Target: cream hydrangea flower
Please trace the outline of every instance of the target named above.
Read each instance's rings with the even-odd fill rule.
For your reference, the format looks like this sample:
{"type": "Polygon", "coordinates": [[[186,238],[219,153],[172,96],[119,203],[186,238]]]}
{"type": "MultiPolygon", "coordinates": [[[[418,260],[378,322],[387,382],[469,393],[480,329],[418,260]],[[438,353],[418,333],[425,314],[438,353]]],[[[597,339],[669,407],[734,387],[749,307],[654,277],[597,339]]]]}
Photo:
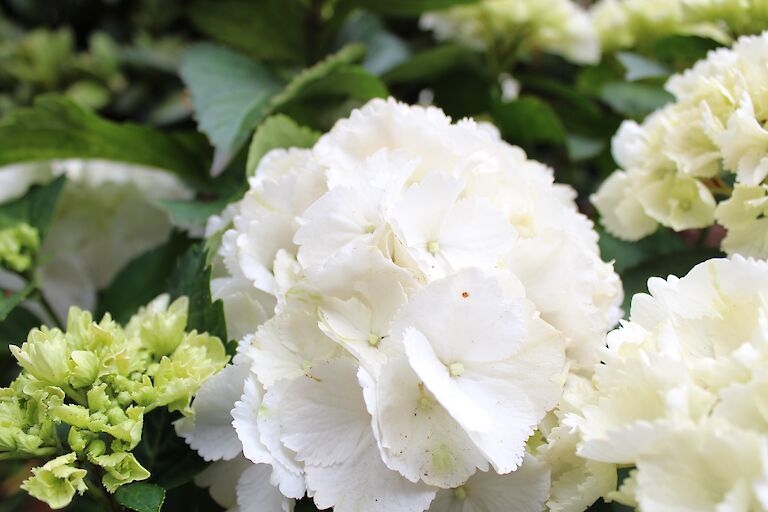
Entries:
{"type": "MultiPolygon", "coordinates": [[[[204,457],[235,468],[241,455],[259,468],[269,468],[258,483],[239,481],[234,496],[250,493],[296,499],[309,495],[319,507],[347,511],[503,510],[543,506],[549,486],[549,467],[525,449],[544,416],[557,404],[568,370],[587,372],[597,360],[602,334],[617,320],[621,289],[612,267],[600,260],[592,224],[577,212],[570,190],[553,185],[552,170],[528,160],[523,152],[502,142],[497,132],[467,120],[455,124],[438,109],[407,106],[391,100],[375,100],[340,122],[311,149],[272,151],[262,161],[245,199],[211,222],[210,232],[225,228],[217,255],[217,277],[247,294],[254,292],[271,299],[248,302],[235,295],[224,296],[226,313],[267,319],[241,338],[236,362],[204,385],[192,406],[195,419],[178,424],[179,433],[204,457]],[[549,255],[543,265],[535,255],[549,255]],[[504,485],[504,493],[490,493],[504,485]]],[[[236,505],[231,489],[225,497],[213,477],[203,479],[229,508],[236,505]]]]}
{"type": "Polygon", "coordinates": [[[640,125],[631,121],[624,122],[612,142],[613,155],[621,169],[609,177],[592,197],[607,230],[621,239],[637,240],[653,232],[659,223],[677,231],[711,226],[717,221],[729,230],[722,247],[727,253],[764,258],[768,253],[762,221],[762,188],[768,180],[768,132],[764,125],[768,115],[768,102],[764,97],[764,84],[768,77],[763,58],[768,48],[768,32],[759,36],[741,37],[733,47],[715,50],[692,68],[669,79],[665,87],[675,95],[676,101],[653,113],[640,125]]]}
{"type": "Polygon", "coordinates": [[[609,335],[608,348],[592,379],[594,389],[583,394],[581,409],[567,412],[562,424],[577,428],[579,436],[577,453],[587,461],[635,466],[619,490],[604,495],[649,511],[685,511],[714,510],[744,511],[765,510],[757,504],[764,490],[768,418],[765,413],[765,366],[768,361],[768,263],[735,256],[730,259],[713,259],[696,266],[684,278],[649,279],[649,293],[634,296],[630,320],[609,335]]]}
{"type": "Polygon", "coordinates": [[[710,38],[723,43],[729,43],[734,36],[758,33],[768,28],[768,14],[761,0],[599,0],[592,5],[589,12],[591,19],[603,48],[608,51],[652,44],[663,38],[675,35],[695,35],[710,38]]]}
{"type": "Polygon", "coordinates": [[[576,3],[569,0],[482,0],[476,4],[456,7],[424,14],[419,22],[422,28],[433,31],[438,39],[455,41],[480,50],[496,51],[506,49],[514,51],[521,49],[526,52],[543,51],[560,55],[571,61],[584,64],[595,63],[599,60],[600,48],[587,12],[576,3]]]}
{"type": "Polygon", "coordinates": [[[177,177],[164,171],[107,161],[93,160],[63,160],[46,163],[20,164],[0,168],[0,204],[22,196],[32,185],[46,183],[57,176],[64,175],[69,179],[40,252],[47,257],[41,271],[42,289],[59,318],[65,318],[69,307],[74,305],[91,310],[95,307],[97,291],[109,284],[122,267],[133,258],[166,240],[172,228],[169,218],[157,205],[160,200],[176,200],[190,198],[193,193],[177,177]]]}

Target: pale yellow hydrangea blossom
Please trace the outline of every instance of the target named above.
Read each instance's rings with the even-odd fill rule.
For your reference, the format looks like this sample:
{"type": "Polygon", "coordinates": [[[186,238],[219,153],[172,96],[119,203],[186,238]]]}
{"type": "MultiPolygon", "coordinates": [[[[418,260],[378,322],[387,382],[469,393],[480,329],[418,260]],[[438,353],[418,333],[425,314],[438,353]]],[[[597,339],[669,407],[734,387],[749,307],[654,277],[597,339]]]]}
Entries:
{"type": "Polygon", "coordinates": [[[520,51],[529,53],[539,51],[559,55],[575,63],[594,63],[599,60],[600,50],[596,35],[586,11],[572,0],[482,0],[470,5],[462,5],[425,14],[420,21],[421,27],[433,31],[438,40],[454,41],[473,48],[498,53],[503,58],[506,53],[520,51]]]}
{"type": "Polygon", "coordinates": [[[191,399],[203,382],[222,368],[229,361],[223,343],[217,338],[204,333],[186,332],[188,299],[182,297],[171,303],[167,295],[159,297],[136,314],[124,329],[107,315],[99,322],[94,322],[91,314],[74,307],[70,309],[66,331],[43,327],[32,331],[21,346],[11,346],[11,352],[23,369],[21,375],[7,388],[0,388],[0,460],[18,458],[43,458],[66,452],[34,470],[21,487],[56,510],[68,505],[76,494],[86,491],[86,467],[88,463],[103,468],[101,484],[111,493],[124,484],[148,478],[150,474],[131,452],[141,440],[144,418],[151,410],[161,407],[187,415],[192,414],[191,399]]]}
{"type": "Polygon", "coordinates": [[[29,269],[39,249],[40,243],[39,234],[37,230],[31,226],[25,223],[21,223],[8,227],[0,228],[0,265],[16,272],[23,272],[29,269]]]}
{"type": "Polygon", "coordinates": [[[692,512],[707,511],[756,512],[768,510],[766,483],[768,479],[768,335],[768,262],[735,256],[730,259],[713,259],[696,266],[685,277],[653,278],[648,282],[650,294],[637,294],[633,299],[630,320],[608,335],[608,346],[590,384],[579,390],[580,408],[566,412],[563,423],[579,436],[577,452],[587,464],[616,464],[632,468],[619,490],[606,493],[604,497],[637,507],[643,512],[692,512]]]}
{"type": "Polygon", "coordinates": [[[729,230],[721,246],[727,253],[762,258],[768,257],[768,227],[764,218],[768,208],[765,186],[768,173],[768,98],[765,94],[765,85],[768,81],[768,69],[765,65],[765,56],[768,52],[768,34],[740,38],[732,49],[718,49],[687,71],[670,78],[665,87],[677,100],[652,114],[641,124],[631,121],[624,122],[612,142],[613,156],[621,168],[607,179],[592,198],[602,217],[602,222],[610,233],[620,238],[633,241],[653,233],[660,224],[678,231],[695,228],[706,228],[717,222],[729,230]]]}
{"type": "Polygon", "coordinates": [[[591,7],[589,12],[604,52],[652,44],[661,39],[675,35],[691,35],[709,38],[722,43],[730,43],[735,36],[759,33],[768,27],[768,5],[762,0],[600,0],[591,7]]]}

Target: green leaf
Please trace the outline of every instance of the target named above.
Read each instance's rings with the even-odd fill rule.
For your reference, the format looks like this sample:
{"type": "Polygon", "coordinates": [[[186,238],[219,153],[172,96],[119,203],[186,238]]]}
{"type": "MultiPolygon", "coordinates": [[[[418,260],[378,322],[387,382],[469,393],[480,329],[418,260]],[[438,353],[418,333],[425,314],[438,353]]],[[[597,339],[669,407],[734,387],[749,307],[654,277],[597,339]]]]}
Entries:
{"type": "Polygon", "coordinates": [[[599,243],[602,259],[606,261],[613,261],[616,272],[621,273],[642,263],[667,254],[683,251],[687,250],[685,244],[678,234],[668,229],[661,229],[639,241],[631,242],[621,240],[607,233],[602,226],[597,226],[596,230],[599,235],[599,243]]]}
{"type": "Polygon", "coordinates": [[[655,61],[631,52],[619,52],[616,57],[626,70],[625,80],[629,81],[633,81],[651,78],[658,78],[670,76],[671,72],[668,68],[655,61]]]}
{"type": "Polygon", "coordinates": [[[512,143],[526,146],[537,143],[547,143],[560,144],[565,142],[565,130],[559,118],[549,105],[535,97],[527,96],[508,103],[496,102],[493,106],[493,116],[505,139],[512,143]]]}
{"type": "Polygon", "coordinates": [[[367,52],[363,64],[363,68],[376,75],[380,75],[390,70],[405,61],[411,55],[407,44],[401,39],[386,29],[384,24],[379,17],[366,12],[357,11],[349,17],[341,28],[336,39],[336,47],[340,48],[351,43],[362,43],[366,44],[367,52]]]}
{"type": "Polygon", "coordinates": [[[673,35],[661,39],[654,42],[649,51],[650,54],[657,60],[672,65],[675,70],[682,70],[689,67],[698,60],[705,58],[708,52],[723,45],[711,39],[705,37],[690,35],[673,35]]]}
{"type": "Polygon", "coordinates": [[[223,305],[221,299],[212,303],[210,288],[210,279],[211,269],[206,260],[206,252],[204,248],[204,244],[200,242],[190,247],[178,263],[176,270],[170,278],[168,290],[173,299],[183,295],[189,297],[188,329],[196,329],[200,332],[205,332],[218,337],[223,341],[227,342],[227,336],[223,305]]]}
{"type": "Polygon", "coordinates": [[[299,0],[260,0],[256,2],[245,0],[196,0],[186,9],[193,24],[199,29],[211,37],[230,46],[244,51],[260,60],[299,63],[305,62],[305,26],[307,19],[307,10],[304,3],[299,0]]]}
{"type": "Polygon", "coordinates": [[[647,293],[647,280],[652,277],[666,278],[670,275],[681,277],[688,273],[695,265],[709,259],[724,256],[721,252],[715,249],[693,249],[669,254],[647,261],[627,270],[621,275],[625,293],[624,307],[625,315],[629,314],[632,296],[637,293],[647,293]]]}
{"type": "Polygon", "coordinates": [[[634,119],[640,120],[650,113],[662,107],[666,104],[674,100],[673,96],[661,87],[656,85],[641,83],[612,82],[604,85],[600,95],[602,100],[618,113],[634,119]]]}
{"type": "Polygon", "coordinates": [[[569,134],[566,139],[566,147],[569,157],[572,162],[577,162],[593,158],[602,152],[606,147],[606,141],[601,139],[574,134],[569,134]]]}
{"type": "Polygon", "coordinates": [[[32,187],[25,196],[9,203],[4,204],[0,206],[0,226],[19,223],[25,223],[37,229],[42,241],[47,230],[57,206],[60,195],[67,179],[62,176],[45,185],[32,187]]]}
{"type": "Polygon", "coordinates": [[[361,60],[365,55],[365,47],[357,44],[347,46],[311,67],[297,74],[279,94],[271,102],[271,111],[277,111],[291,103],[302,100],[325,96],[337,96],[348,97],[361,100],[366,100],[376,97],[382,97],[388,94],[387,88],[379,78],[371,74],[361,67],[351,64],[361,60]]]}
{"type": "Polygon", "coordinates": [[[207,134],[216,149],[212,170],[215,175],[223,170],[245,142],[252,131],[265,116],[306,100],[316,101],[319,97],[364,100],[387,95],[387,88],[380,79],[359,66],[350,64],[363,58],[366,49],[360,45],[351,45],[298,74],[283,88],[281,81],[264,66],[236,52],[210,44],[198,44],[187,49],[182,57],[181,72],[182,78],[190,89],[198,123],[202,131],[207,134]]]}
{"type": "Polygon", "coordinates": [[[281,90],[282,82],[266,67],[239,53],[211,44],[203,43],[188,47],[181,56],[180,74],[191,94],[191,99],[200,130],[206,134],[215,147],[215,154],[211,170],[214,175],[220,173],[246,141],[250,133],[269,110],[269,101],[281,90]]]}
{"type": "Polygon", "coordinates": [[[406,83],[427,81],[441,76],[448,72],[461,68],[472,66],[478,64],[478,56],[475,52],[465,47],[448,44],[439,46],[414,54],[407,60],[383,75],[383,79],[388,83],[406,83]]]}
{"type": "Polygon", "coordinates": [[[97,318],[109,312],[115,320],[121,323],[126,323],[137,310],[165,291],[165,286],[168,276],[172,274],[180,255],[188,248],[190,243],[186,236],[179,233],[173,233],[168,242],[137,257],[127,264],[104,290],[100,292],[98,301],[97,318]]]}
{"type": "Polygon", "coordinates": [[[398,17],[415,17],[425,12],[443,9],[459,5],[475,3],[479,0],[388,0],[384,1],[380,0],[352,0],[352,4],[367,10],[389,16],[398,17]]]}
{"type": "Polygon", "coordinates": [[[162,209],[166,211],[171,218],[174,225],[178,226],[204,228],[210,216],[219,214],[228,204],[239,199],[243,195],[237,193],[230,196],[224,196],[214,200],[209,200],[205,201],[201,200],[184,201],[178,200],[162,200],[159,205],[162,209]]]}
{"type": "Polygon", "coordinates": [[[163,488],[153,484],[144,482],[136,482],[118,488],[114,495],[117,503],[133,511],[140,512],[160,512],[165,498],[165,491],[163,488]]]}
{"type": "Polygon", "coordinates": [[[293,147],[306,148],[312,147],[320,137],[320,133],[299,125],[290,118],[284,115],[278,114],[267,119],[260,125],[254,134],[248,153],[248,160],[246,166],[246,173],[249,177],[253,175],[262,157],[272,149],[293,147]]]}
{"type": "Polygon", "coordinates": [[[8,296],[0,295],[0,322],[5,321],[9,314],[28,297],[36,288],[36,283],[30,281],[24,288],[8,296]]]}
{"type": "Polygon", "coordinates": [[[111,160],[169,170],[193,185],[202,186],[206,183],[206,170],[199,157],[191,152],[173,136],[146,126],[108,121],[62,97],[52,96],[42,96],[37,99],[33,108],[20,109],[0,124],[0,165],[22,162],[73,158],[111,160]]]}

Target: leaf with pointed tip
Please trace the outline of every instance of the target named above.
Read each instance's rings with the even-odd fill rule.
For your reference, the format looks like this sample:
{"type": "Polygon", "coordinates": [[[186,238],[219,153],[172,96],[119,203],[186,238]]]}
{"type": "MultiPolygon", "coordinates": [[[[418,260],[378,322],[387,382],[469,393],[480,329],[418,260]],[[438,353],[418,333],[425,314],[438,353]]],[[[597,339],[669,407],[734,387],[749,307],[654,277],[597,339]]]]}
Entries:
{"type": "Polygon", "coordinates": [[[320,137],[320,133],[299,125],[290,118],[282,114],[278,114],[267,119],[260,125],[254,134],[249,150],[246,168],[246,174],[251,177],[255,172],[259,162],[264,155],[272,149],[293,147],[306,148],[312,147],[320,137]]]}

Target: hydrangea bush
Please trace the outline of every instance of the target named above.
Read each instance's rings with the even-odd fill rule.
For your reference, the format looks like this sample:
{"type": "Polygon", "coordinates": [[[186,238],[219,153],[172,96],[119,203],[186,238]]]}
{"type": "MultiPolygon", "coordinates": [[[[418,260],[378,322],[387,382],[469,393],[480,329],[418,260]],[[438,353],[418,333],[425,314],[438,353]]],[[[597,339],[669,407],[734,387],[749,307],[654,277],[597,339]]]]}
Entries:
{"type": "Polygon", "coordinates": [[[63,510],[82,512],[509,512],[768,512],[768,436],[765,398],[768,268],[765,67],[768,44],[768,10],[759,0],[386,0],[193,0],[63,3],[53,9],[42,0],[13,0],[0,10],[0,512],[63,510]]]}

